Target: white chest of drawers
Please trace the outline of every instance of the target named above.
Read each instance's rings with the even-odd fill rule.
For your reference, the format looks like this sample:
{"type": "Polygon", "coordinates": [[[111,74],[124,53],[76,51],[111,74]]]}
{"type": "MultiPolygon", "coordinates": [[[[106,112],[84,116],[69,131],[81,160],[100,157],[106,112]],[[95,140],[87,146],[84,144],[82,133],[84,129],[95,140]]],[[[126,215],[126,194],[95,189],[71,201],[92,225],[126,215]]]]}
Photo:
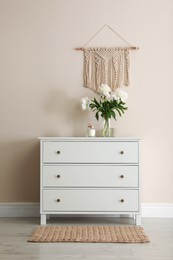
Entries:
{"type": "Polygon", "coordinates": [[[40,203],[41,225],[46,224],[46,215],[57,214],[119,214],[121,215],[134,214],[136,226],[141,224],[140,213],[140,197],[139,152],[139,138],[100,138],[70,137],[66,138],[40,137],[40,203]]]}

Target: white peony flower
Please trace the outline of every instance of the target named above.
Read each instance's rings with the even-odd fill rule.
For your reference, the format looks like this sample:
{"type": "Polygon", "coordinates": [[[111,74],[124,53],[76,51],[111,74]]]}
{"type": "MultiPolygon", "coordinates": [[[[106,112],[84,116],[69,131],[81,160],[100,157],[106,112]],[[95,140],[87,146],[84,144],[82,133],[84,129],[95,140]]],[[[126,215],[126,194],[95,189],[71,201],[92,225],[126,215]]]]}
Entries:
{"type": "Polygon", "coordinates": [[[99,93],[107,98],[111,97],[110,96],[111,89],[110,88],[107,84],[101,84],[101,86],[99,86],[99,93]]]}
{"type": "Polygon", "coordinates": [[[114,99],[118,101],[120,101],[120,100],[125,103],[126,102],[128,98],[128,94],[124,91],[119,89],[117,89],[115,93],[115,97],[116,96],[114,99]]]}
{"type": "Polygon", "coordinates": [[[112,99],[118,100],[117,99],[116,92],[115,94],[114,91],[111,95],[112,99]]]}
{"type": "Polygon", "coordinates": [[[88,97],[85,97],[81,99],[81,102],[82,110],[87,110],[89,108],[89,104],[90,102],[88,97]]]}

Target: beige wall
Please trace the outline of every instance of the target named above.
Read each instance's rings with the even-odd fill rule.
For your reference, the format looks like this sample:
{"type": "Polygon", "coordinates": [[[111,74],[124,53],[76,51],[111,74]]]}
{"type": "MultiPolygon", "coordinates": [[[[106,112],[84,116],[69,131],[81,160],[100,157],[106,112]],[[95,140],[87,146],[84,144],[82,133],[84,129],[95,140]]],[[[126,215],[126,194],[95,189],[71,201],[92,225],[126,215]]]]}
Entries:
{"type": "MultiPolygon", "coordinates": [[[[87,122],[92,121],[97,127],[101,127],[101,122],[96,124],[93,115],[82,112],[79,105],[80,98],[86,95],[92,97],[93,93],[89,90],[82,87],[82,72],[83,60],[82,53],[72,49],[81,46],[105,24],[110,25],[132,44],[139,46],[140,50],[131,53],[131,85],[127,90],[129,94],[128,112],[114,124],[118,128],[118,136],[141,136],[141,148],[142,198],[143,202],[173,203],[173,104],[172,100],[173,94],[173,79],[172,75],[173,61],[173,33],[172,29],[173,19],[173,1],[169,0],[44,0],[0,0],[0,151],[0,202],[32,202],[39,201],[39,149],[38,136],[85,136],[87,122]]],[[[119,45],[119,39],[107,30],[103,30],[101,34],[93,41],[91,45],[119,45]]]]}

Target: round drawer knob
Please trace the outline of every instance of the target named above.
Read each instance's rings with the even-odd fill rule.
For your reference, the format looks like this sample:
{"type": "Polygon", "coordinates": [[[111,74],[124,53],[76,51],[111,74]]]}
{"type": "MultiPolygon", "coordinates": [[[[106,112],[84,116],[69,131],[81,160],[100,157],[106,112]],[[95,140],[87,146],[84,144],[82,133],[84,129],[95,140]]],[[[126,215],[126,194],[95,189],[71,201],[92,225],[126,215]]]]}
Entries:
{"type": "Polygon", "coordinates": [[[120,151],[120,155],[121,153],[123,156],[124,152],[125,151],[120,151]]]}
{"type": "Polygon", "coordinates": [[[57,175],[57,178],[60,178],[60,175],[57,175]]]}
{"type": "Polygon", "coordinates": [[[121,199],[121,202],[124,203],[124,199],[121,199]]]}
{"type": "Polygon", "coordinates": [[[60,151],[57,151],[57,154],[60,154],[60,151]]]}
{"type": "Polygon", "coordinates": [[[57,199],[58,204],[60,201],[60,199],[57,199]]]}
{"type": "Polygon", "coordinates": [[[121,178],[124,178],[124,175],[120,175],[121,178]]]}

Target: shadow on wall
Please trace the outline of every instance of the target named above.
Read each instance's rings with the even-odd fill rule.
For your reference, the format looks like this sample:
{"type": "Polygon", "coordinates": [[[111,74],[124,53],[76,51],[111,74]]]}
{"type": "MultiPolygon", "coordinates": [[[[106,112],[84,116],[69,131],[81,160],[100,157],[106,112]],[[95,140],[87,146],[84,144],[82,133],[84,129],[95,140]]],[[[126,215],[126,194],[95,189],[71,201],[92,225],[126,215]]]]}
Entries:
{"type": "Polygon", "coordinates": [[[80,98],[76,97],[77,98],[73,98],[67,95],[67,93],[62,90],[63,89],[52,89],[47,93],[44,105],[44,109],[50,118],[51,116],[56,123],[57,121],[56,133],[49,129],[47,133],[46,132],[46,136],[85,136],[86,132],[86,123],[88,120],[88,113],[83,112],[81,108],[80,102],[80,98]]]}
{"type": "Polygon", "coordinates": [[[0,202],[39,202],[39,160],[40,162],[39,153],[39,141],[34,139],[35,140],[19,141],[1,142],[0,145],[0,202]]]}

